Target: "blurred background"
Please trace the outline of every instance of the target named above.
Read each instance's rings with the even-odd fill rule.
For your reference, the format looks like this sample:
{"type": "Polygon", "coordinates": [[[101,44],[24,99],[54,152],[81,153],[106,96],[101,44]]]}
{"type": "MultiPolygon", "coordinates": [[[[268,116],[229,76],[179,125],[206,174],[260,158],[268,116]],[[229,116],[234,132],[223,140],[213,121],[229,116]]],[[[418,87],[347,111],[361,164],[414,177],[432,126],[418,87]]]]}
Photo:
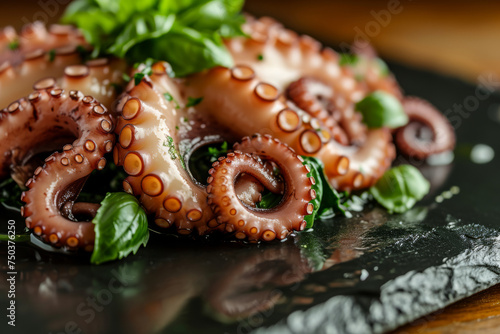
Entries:
{"type": "MultiPolygon", "coordinates": [[[[259,16],[266,15],[274,17],[298,32],[310,35],[331,46],[338,47],[349,44],[355,39],[368,40],[374,45],[383,58],[418,67],[432,70],[474,82],[481,74],[493,72],[500,75],[500,21],[498,17],[500,10],[500,1],[467,1],[463,0],[447,1],[417,0],[365,0],[353,1],[321,0],[246,0],[246,11],[259,16]]],[[[70,0],[17,0],[0,2],[0,26],[11,25],[19,29],[25,23],[37,20],[48,22],[57,22],[70,0]]]]}

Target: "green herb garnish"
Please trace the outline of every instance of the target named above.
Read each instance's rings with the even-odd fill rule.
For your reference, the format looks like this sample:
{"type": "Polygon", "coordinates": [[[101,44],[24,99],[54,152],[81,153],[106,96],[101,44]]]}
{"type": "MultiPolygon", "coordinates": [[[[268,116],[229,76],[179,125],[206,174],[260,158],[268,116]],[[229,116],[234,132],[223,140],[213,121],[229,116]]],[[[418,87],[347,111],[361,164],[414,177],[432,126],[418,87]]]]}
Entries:
{"type": "Polygon", "coordinates": [[[423,198],[428,192],[430,188],[430,184],[415,167],[408,165],[400,165],[385,172],[375,185],[370,188],[370,191],[379,204],[383,206],[391,213],[402,213],[412,208],[416,202],[423,198]]]}
{"type": "Polygon", "coordinates": [[[396,128],[407,124],[408,118],[399,100],[391,94],[381,91],[375,91],[356,104],[356,110],[362,113],[364,123],[370,128],[378,128],[383,127],[396,128]]]}
{"type": "Polygon", "coordinates": [[[54,61],[56,56],[56,52],[55,49],[51,49],[51,51],[50,49],[48,53],[49,57],[49,61],[52,62],[54,61]]]}
{"type": "Polygon", "coordinates": [[[190,107],[195,106],[202,102],[203,98],[203,97],[196,98],[188,97],[188,101],[186,105],[186,107],[190,107]]]}
{"type": "MultiPolygon", "coordinates": [[[[170,102],[171,101],[173,101],[175,103],[176,107],[177,110],[178,108],[179,110],[180,106],[176,99],[172,98],[174,97],[169,93],[167,92],[163,94],[166,100],[170,102]]],[[[186,122],[187,122],[187,118],[182,119],[186,122]]]]}
{"type": "Polygon", "coordinates": [[[182,0],[151,0],[137,1],[115,0],[78,0],[70,4],[62,19],[63,22],[77,25],[83,32],[86,38],[94,47],[94,54],[111,54],[127,59],[132,63],[145,61],[147,57],[169,62],[176,76],[183,76],[219,65],[229,67],[233,65],[232,58],[223,43],[222,38],[244,35],[241,29],[244,18],[240,13],[244,0],[182,0]]]}
{"type": "Polygon", "coordinates": [[[91,258],[91,263],[98,264],[126,257],[131,253],[135,254],[141,245],[146,246],[149,238],[149,234],[147,218],[146,214],[135,197],[129,194],[122,192],[117,193],[108,193],[102,202],[93,221],[95,225],[95,243],[93,252],[91,258]]]}
{"type": "Polygon", "coordinates": [[[282,199],[282,195],[280,194],[276,194],[266,190],[264,194],[263,194],[260,202],[256,203],[256,208],[268,209],[272,208],[278,205],[282,199]]]}
{"type": "Polygon", "coordinates": [[[17,50],[20,46],[20,44],[18,40],[13,40],[15,41],[10,42],[8,46],[10,50],[15,51],[13,50],[17,50]]]}
{"type": "Polygon", "coordinates": [[[336,190],[332,188],[324,173],[324,164],[318,159],[313,157],[303,156],[304,164],[308,165],[310,172],[306,175],[309,177],[314,177],[316,183],[311,187],[316,193],[316,198],[310,202],[315,206],[312,214],[305,217],[307,224],[306,228],[311,228],[313,225],[316,218],[325,218],[333,216],[336,212],[344,214],[345,212],[340,202],[341,197],[336,190]]]}
{"type": "Polygon", "coordinates": [[[227,154],[228,150],[228,144],[225,140],[220,147],[220,149],[215,146],[212,146],[208,147],[208,153],[210,156],[210,162],[214,162],[217,161],[218,158],[227,154]]]}
{"type": "Polygon", "coordinates": [[[260,53],[257,57],[258,62],[259,61],[263,61],[264,60],[264,56],[261,54],[260,53]]]}
{"type": "Polygon", "coordinates": [[[164,96],[166,100],[170,102],[171,101],[173,100],[173,97],[170,93],[166,92],[168,93],[164,93],[164,96]]]}
{"type": "Polygon", "coordinates": [[[357,64],[359,60],[359,56],[355,54],[343,53],[340,54],[339,65],[342,66],[353,66],[357,64]]]}
{"type": "Polygon", "coordinates": [[[186,166],[183,158],[177,149],[176,149],[173,138],[171,136],[167,136],[167,141],[163,143],[163,147],[164,146],[168,147],[168,152],[172,160],[179,158],[181,164],[184,170],[185,168],[186,170],[186,166]]]}

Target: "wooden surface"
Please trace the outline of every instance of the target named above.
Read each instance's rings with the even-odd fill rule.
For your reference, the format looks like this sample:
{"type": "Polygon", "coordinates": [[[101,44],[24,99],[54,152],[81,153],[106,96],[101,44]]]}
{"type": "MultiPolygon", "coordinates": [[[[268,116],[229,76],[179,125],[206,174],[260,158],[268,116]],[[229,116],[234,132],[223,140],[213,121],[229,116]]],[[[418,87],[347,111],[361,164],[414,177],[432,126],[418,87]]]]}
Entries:
{"type": "MultiPolygon", "coordinates": [[[[383,57],[418,67],[429,69],[475,82],[480,75],[486,73],[495,73],[500,75],[500,2],[476,1],[465,1],[441,2],[426,0],[400,1],[389,17],[380,14],[390,12],[390,1],[277,0],[247,0],[246,10],[254,14],[272,16],[300,32],[309,34],[331,45],[350,43],[361,36],[373,43],[383,57]]],[[[416,321],[393,332],[392,334],[415,333],[500,333],[500,284],[472,297],[466,299],[416,321]]],[[[15,1],[0,1],[0,26],[12,25],[18,28],[34,18],[55,22],[62,13],[66,0],[32,0],[28,1],[19,0],[15,1]]]]}

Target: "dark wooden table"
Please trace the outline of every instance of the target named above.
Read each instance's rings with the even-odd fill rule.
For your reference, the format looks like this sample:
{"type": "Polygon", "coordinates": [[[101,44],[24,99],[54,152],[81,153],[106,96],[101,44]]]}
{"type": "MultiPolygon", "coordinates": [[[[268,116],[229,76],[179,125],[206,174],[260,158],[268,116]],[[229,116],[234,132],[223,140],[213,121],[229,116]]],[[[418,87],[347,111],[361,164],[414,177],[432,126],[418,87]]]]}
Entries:
{"type": "MultiPolygon", "coordinates": [[[[478,77],[486,73],[500,74],[500,2],[486,1],[470,1],[456,0],[452,2],[439,2],[428,0],[345,1],[319,0],[247,0],[246,10],[257,15],[266,15],[274,17],[300,32],[308,34],[331,45],[350,43],[356,38],[368,39],[377,49],[384,58],[462,78],[473,83],[477,82],[478,77]]],[[[438,312],[431,314],[393,332],[393,334],[414,333],[498,333],[500,326],[500,284],[494,287],[456,303],[438,312]]],[[[1,1],[0,6],[0,26],[12,25],[18,28],[27,22],[37,19],[49,22],[57,22],[68,0],[17,0],[15,1],[1,1]]]]}

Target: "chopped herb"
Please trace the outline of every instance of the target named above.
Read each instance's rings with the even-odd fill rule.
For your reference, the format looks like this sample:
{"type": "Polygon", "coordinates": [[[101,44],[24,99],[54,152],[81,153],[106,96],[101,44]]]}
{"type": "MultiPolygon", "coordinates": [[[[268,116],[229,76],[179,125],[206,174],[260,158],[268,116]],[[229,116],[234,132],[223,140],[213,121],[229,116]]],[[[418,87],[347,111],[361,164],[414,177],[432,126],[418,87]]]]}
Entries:
{"type": "Polygon", "coordinates": [[[359,60],[359,58],[356,54],[342,53],[340,56],[339,65],[342,66],[352,66],[356,65],[359,60]]]}
{"type": "Polygon", "coordinates": [[[408,165],[400,165],[385,172],[375,185],[370,188],[370,191],[379,204],[383,206],[390,212],[402,213],[412,208],[416,202],[423,198],[428,192],[430,188],[430,184],[414,166],[408,165]]]}
{"type": "Polygon", "coordinates": [[[356,109],[362,114],[364,123],[370,128],[378,128],[383,127],[396,128],[404,125],[408,122],[408,118],[399,100],[394,96],[388,93],[379,90],[370,94],[356,104],[356,109]]]}
{"type": "Polygon", "coordinates": [[[20,44],[18,40],[13,40],[15,41],[10,42],[8,48],[9,46],[9,49],[13,51],[18,49],[20,46],[20,44]]]}
{"type": "Polygon", "coordinates": [[[216,146],[212,146],[208,148],[208,153],[210,156],[210,162],[214,162],[217,161],[218,158],[227,154],[228,150],[228,143],[225,141],[224,141],[219,150],[216,146]]]}
{"type": "Polygon", "coordinates": [[[54,61],[56,56],[56,52],[55,49],[51,49],[51,51],[50,49],[48,53],[49,57],[49,61],[52,62],[54,61]]]}
{"type": "Polygon", "coordinates": [[[165,97],[168,102],[169,100],[169,102],[173,100],[173,98],[171,94],[167,92],[168,93],[164,93],[164,97],[165,97]]]}
{"type": "Polygon", "coordinates": [[[131,79],[129,75],[125,73],[123,73],[122,77],[125,82],[130,82],[131,79]]]}
{"type": "Polygon", "coordinates": [[[136,73],[134,75],[134,83],[136,86],[139,85],[146,75],[150,76],[153,73],[152,66],[154,64],[154,60],[150,58],[149,58],[143,63],[138,63],[134,64],[134,68],[137,69],[142,66],[142,69],[136,73]]]}
{"type": "Polygon", "coordinates": [[[188,122],[188,118],[186,117],[184,117],[183,120],[186,124],[188,122]]]}
{"type": "Polygon", "coordinates": [[[264,56],[261,54],[260,53],[257,57],[258,62],[259,61],[263,61],[264,60],[264,56]]]}
{"type": "Polygon", "coordinates": [[[188,97],[188,101],[186,105],[186,107],[190,107],[195,106],[202,102],[203,98],[203,97],[196,98],[188,97]]]}
{"type": "Polygon", "coordinates": [[[178,130],[179,130],[179,126],[175,126],[175,129],[178,130]]]}
{"type": "Polygon", "coordinates": [[[183,158],[178,151],[175,146],[173,138],[171,136],[167,136],[167,141],[163,143],[163,147],[164,146],[168,147],[168,152],[172,160],[177,160],[175,159],[179,158],[181,164],[184,170],[185,168],[186,170],[186,166],[183,158]]]}
{"type": "Polygon", "coordinates": [[[135,73],[134,76],[134,83],[136,86],[139,85],[142,80],[145,76],[145,74],[140,72],[139,73],[135,73]]]}

